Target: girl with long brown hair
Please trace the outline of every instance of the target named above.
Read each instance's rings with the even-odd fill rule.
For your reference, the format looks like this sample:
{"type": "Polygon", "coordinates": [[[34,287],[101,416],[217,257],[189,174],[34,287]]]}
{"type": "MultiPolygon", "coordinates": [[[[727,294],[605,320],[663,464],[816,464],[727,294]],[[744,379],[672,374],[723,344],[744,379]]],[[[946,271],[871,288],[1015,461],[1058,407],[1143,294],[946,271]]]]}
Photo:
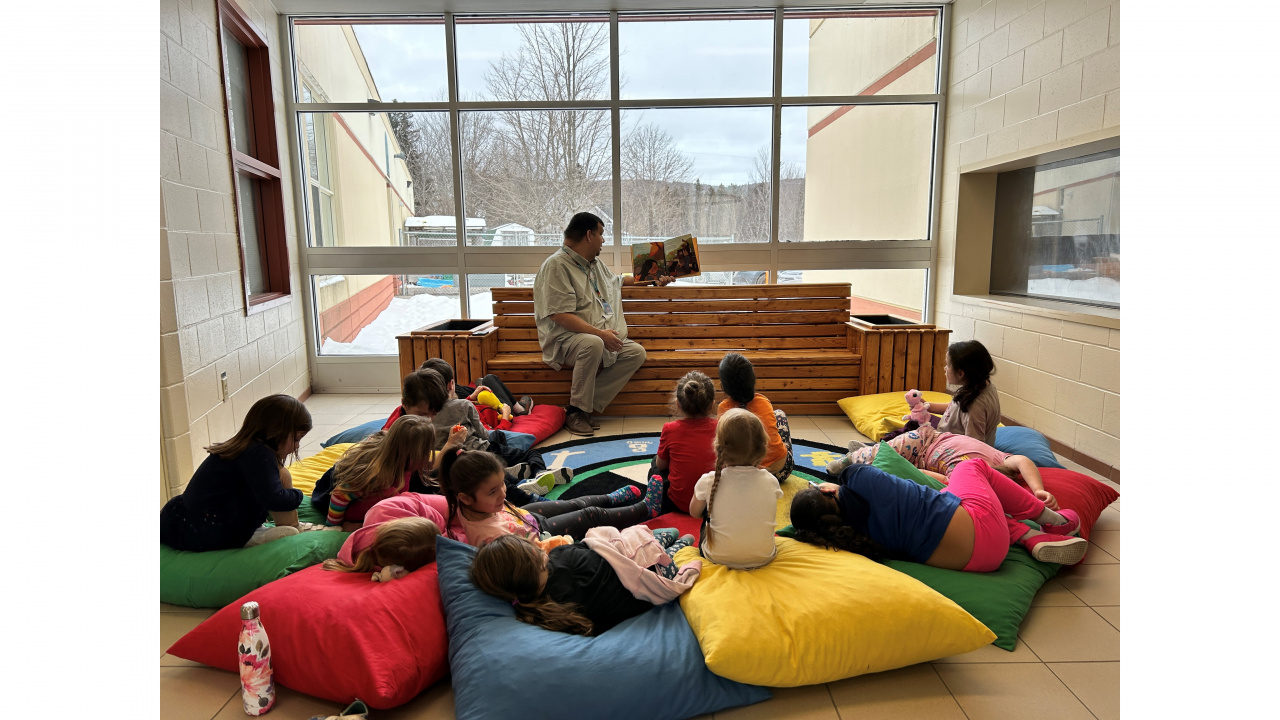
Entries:
{"type": "Polygon", "coordinates": [[[653,607],[653,603],[636,597],[605,558],[585,545],[573,544],[557,547],[547,553],[525,537],[504,534],[482,545],[477,552],[470,570],[470,579],[477,588],[512,605],[519,620],[551,630],[581,635],[599,635],[625,620],[640,614],[653,607]]]}
{"type": "Polygon", "coordinates": [[[161,542],[177,550],[206,551],[252,546],[297,533],[296,510],[304,496],[300,490],[294,489],[284,462],[290,455],[296,456],[302,438],[312,427],[311,416],[303,404],[291,396],[278,394],[265,397],[252,404],[236,434],[227,440],[207,446],[208,455],[193,475],[184,492],[170,499],[161,511],[161,542]],[[262,525],[270,514],[278,514],[276,528],[262,525]]]}
{"type": "MultiPolygon", "coordinates": [[[[638,488],[629,484],[613,493],[579,497],[574,499],[536,502],[517,507],[506,499],[507,487],[501,460],[491,453],[479,451],[447,450],[443,454],[440,469],[441,488],[448,503],[447,523],[460,522],[470,544],[477,546],[500,535],[515,534],[551,546],[552,540],[540,541],[544,533],[550,538],[570,537],[573,541],[581,540],[589,528],[600,526],[623,528],[651,519],[652,515],[638,488]]],[[[650,481],[649,493],[661,493],[661,484],[650,481]]]]}
{"type": "Polygon", "coordinates": [[[766,454],[768,440],[763,423],[756,415],[745,409],[735,408],[720,416],[715,435],[715,470],[703,475],[695,485],[690,508],[690,515],[704,518],[701,544],[702,556],[718,564],[739,569],[760,567],[771,561],[776,553],[774,538],[777,500],[783,495],[778,480],[760,465],[766,454]]]}
{"type": "MultiPolygon", "coordinates": [[[[325,524],[353,529],[362,523],[366,512],[381,500],[414,489],[430,489],[419,475],[427,470],[434,457],[435,430],[429,419],[413,415],[405,415],[396,420],[388,431],[379,431],[352,448],[318,481],[312,496],[313,506],[327,510],[325,524]]],[[[452,434],[449,443],[461,442],[452,434]]]]}

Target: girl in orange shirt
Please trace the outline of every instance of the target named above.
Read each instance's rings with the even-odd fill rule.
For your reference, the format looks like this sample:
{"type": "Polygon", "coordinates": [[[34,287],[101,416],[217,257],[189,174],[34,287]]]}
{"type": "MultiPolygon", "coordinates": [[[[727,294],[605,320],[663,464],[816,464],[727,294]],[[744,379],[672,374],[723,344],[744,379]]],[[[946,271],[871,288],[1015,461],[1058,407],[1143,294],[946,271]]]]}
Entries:
{"type": "Polygon", "coordinates": [[[775,476],[780,483],[786,480],[794,468],[792,444],[786,414],[781,410],[775,410],[768,399],[763,394],[755,392],[756,379],[753,367],[749,360],[739,353],[729,353],[720,362],[718,370],[721,387],[727,398],[718,405],[718,414],[722,415],[732,408],[742,408],[756,415],[763,422],[768,440],[768,449],[760,465],[775,476]]]}

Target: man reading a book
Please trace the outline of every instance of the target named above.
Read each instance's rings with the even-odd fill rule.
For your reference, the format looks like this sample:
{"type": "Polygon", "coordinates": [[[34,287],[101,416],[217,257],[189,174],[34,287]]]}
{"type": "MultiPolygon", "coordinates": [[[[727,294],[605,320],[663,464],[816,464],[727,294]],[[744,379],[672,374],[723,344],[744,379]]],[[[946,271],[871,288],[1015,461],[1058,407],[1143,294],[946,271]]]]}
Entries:
{"type": "MultiPolygon", "coordinates": [[[[564,232],[564,244],[543,262],[534,282],[535,318],[544,361],[553,368],[572,367],[573,373],[569,404],[566,408],[566,429],[574,435],[591,436],[599,426],[590,415],[606,408],[647,357],[644,348],[627,338],[627,328],[622,309],[621,286],[637,284],[634,277],[616,275],[598,258],[604,243],[602,219],[592,213],[582,212],[573,216],[564,232]]],[[[674,279],[663,274],[655,281],[660,287],[674,279]]]]}

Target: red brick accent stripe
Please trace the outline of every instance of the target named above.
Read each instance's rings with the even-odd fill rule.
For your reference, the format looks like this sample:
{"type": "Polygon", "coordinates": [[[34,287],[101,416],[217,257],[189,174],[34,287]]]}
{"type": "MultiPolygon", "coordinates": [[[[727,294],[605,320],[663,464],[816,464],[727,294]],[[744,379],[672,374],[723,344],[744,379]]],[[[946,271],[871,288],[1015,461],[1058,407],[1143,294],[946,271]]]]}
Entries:
{"type": "MultiPolygon", "coordinates": [[[[860,96],[867,96],[876,94],[895,81],[936,54],[937,50],[937,38],[933,38],[930,42],[878,79],[856,94],[860,96]]],[[[825,117],[809,129],[808,136],[811,137],[856,107],[856,105],[843,105],[825,117]]]]}
{"type": "Polygon", "coordinates": [[[348,343],[354,340],[361,330],[380,315],[389,305],[395,295],[397,276],[390,275],[320,314],[320,323],[322,340],[331,338],[337,342],[348,343]]]}

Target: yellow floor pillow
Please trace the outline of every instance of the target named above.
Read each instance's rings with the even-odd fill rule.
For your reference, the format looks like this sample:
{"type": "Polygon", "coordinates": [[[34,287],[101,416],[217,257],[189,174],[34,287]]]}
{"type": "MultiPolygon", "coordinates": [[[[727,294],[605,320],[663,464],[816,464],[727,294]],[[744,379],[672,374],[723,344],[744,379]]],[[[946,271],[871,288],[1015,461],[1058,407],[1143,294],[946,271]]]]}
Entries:
{"type": "MultiPolygon", "coordinates": [[[[994,641],[995,635],[958,605],[915,579],[853,553],[823,549],[786,538],[777,538],[778,553],[772,563],[752,571],[732,570],[704,560],[697,584],[680,598],[681,606],[700,644],[708,667],[722,677],[756,686],[789,687],[822,683],[911,665],[977,649],[994,641]]],[[[682,549],[675,558],[680,565],[699,556],[697,547],[682,549]]]]}
{"type": "MultiPolygon", "coordinates": [[[[892,392],[843,398],[836,403],[853,423],[857,430],[873,441],[878,441],[884,434],[903,427],[906,421],[902,418],[910,412],[910,408],[907,404],[904,392],[892,392]]],[[[953,400],[951,396],[940,392],[922,391],[922,395],[926,402],[948,404],[953,400]]]]}
{"type": "Polygon", "coordinates": [[[342,443],[329,446],[318,453],[293,464],[288,467],[292,479],[293,487],[302,491],[306,497],[310,497],[317,481],[328,470],[356,443],[342,443]]]}

